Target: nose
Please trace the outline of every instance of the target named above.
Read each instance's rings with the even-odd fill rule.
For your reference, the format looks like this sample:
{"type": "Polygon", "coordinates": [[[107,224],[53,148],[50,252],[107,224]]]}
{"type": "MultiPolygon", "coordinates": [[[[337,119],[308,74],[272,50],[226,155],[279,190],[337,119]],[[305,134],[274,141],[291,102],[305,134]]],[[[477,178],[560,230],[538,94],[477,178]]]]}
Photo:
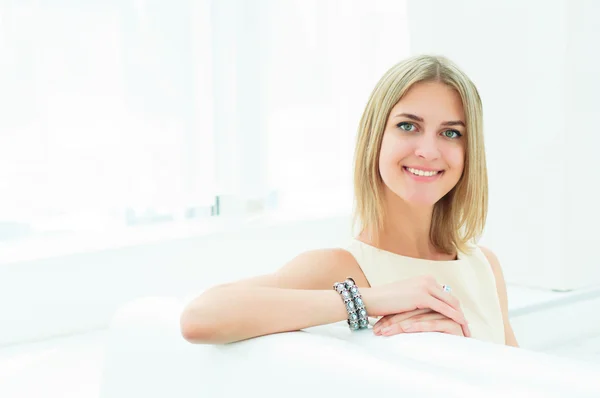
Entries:
{"type": "Polygon", "coordinates": [[[439,144],[436,134],[422,134],[419,138],[417,144],[416,142],[415,154],[420,158],[428,160],[434,160],[440,157],[440,150],[438,146],[439,144]]]}

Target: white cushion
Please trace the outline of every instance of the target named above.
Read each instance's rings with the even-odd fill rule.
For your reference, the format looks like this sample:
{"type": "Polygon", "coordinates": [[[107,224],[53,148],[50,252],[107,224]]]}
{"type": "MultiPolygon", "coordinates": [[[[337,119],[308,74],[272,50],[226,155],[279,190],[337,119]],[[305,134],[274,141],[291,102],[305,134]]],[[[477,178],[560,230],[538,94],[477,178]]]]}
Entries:
{"type": "Polygon", "coordinates": [[[159,297],[134,300],[119,310],[114,317],[109,330],[101,389],[101,398],[160,397],[194,398],[205,397],[233,397],[239,394],[254,396],[258,391],[261,397],[329,397],[333,394],[381,394],[418,397],[463,397],[468,396],[503,397],[510,393],[512,397],[545,397],[556,396],[585,397],[600,396],[600,368],[586,363],[520,349],[437,333],[409,334],[386,338],[372,335],[370,331],[352,333],[342,324],[327,325],[301,331],[261,337],[233,344],[217,346],[190,344],[182,338],[179,328],[179,316],[187,300],[159,297]]]}

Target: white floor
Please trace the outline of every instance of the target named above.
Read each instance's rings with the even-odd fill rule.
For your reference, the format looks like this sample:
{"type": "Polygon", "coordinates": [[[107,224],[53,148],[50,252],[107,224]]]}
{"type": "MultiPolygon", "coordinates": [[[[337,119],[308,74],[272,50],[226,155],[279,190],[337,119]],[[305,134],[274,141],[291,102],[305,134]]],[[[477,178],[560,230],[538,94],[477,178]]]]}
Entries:
{"type": "MultiPolygon", "coordinates": [[[[98,398],[100,393],[99,388],[102,369],[106,331],[102,330],[84,334],[34,343],[5,347],[0,350],[0,398],[30,398],[34,397],[55,398],[98,398]]],[[[594,337],[573,341],[544,351],[567,357],[600,363],[600,335],[594,337]]],[[[534,291],[516,287],[509,287],[509,296],[513,301],[510,310],[520,310],[530,305],[537,305],[558,299],[567,299],[571,294],[534,291]]]]}

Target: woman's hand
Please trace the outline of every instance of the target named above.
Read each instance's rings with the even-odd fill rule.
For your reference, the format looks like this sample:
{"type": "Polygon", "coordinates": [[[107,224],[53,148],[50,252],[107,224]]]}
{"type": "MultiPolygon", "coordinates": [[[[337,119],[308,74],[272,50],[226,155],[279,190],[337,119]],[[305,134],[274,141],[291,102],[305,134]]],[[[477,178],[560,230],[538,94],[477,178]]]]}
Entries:
{"type": "Polygon", "coordinates": [[[389,336],[403,333],[426,332],[440,332],[465,337],[462,326],[451,319],[434,311],[426,309],[421,309],[394,315],[388,315],[383,317],[374,325],[373,330],[376,335],[389,336]]]}
{"type": "MultiPolygon", "coordinates": [[[[360,289],[369,315],[374,316],[398,315],[416,310],[431,310],[442,315],[460,325],[464,336],[471,337],[467,321],[463,313],[458,300],[451,294],[443,290],[441,285],[431,276],[420,276],[376,287],[360,289]]],[[[414,325],[419,328],[432,328],[431,322],[421,325],[414,325]]],[[[441,325],[446,329],[453,328],[444,321],[441,325]]]]}

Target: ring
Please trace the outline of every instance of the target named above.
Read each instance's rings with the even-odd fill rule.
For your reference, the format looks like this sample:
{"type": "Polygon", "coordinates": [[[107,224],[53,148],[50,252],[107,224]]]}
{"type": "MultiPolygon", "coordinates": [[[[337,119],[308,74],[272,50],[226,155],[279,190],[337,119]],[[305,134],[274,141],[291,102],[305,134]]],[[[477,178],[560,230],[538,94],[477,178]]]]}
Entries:
{"type": "Polygon", "coordinates": [[[450,286],[448,285],[442,285],[443,292],[444,291],[450,293],[452,290],[450,286]]]}

